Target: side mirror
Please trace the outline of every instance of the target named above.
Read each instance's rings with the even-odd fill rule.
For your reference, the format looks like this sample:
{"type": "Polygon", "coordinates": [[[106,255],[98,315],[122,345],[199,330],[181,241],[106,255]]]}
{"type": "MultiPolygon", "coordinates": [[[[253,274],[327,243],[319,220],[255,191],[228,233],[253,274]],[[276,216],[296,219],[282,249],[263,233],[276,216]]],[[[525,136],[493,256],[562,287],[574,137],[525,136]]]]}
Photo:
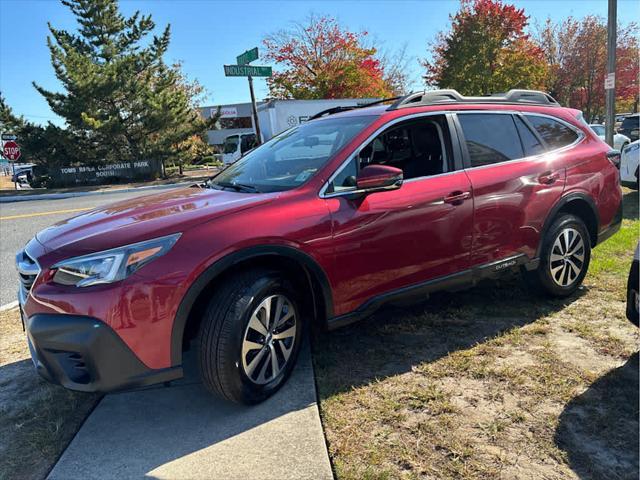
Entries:
{"type": "Polygon", "coordinates": [[[363,190],[367,192],[372,192],[386,190],[391,190],[399,188],[402,184],[403,178],[403,174],[402,170],[394,167],[383,165],[370,165],[362,168],[356,179],[356,185],[358,190],[363,190]]]}

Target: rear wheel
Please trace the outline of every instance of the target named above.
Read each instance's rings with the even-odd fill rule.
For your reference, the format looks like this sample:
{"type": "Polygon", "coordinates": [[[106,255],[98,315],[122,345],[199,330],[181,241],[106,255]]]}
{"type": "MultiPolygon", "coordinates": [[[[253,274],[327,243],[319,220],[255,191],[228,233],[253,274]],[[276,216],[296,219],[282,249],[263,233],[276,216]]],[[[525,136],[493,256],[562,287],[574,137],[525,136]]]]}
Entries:
{"type": "Polygon", "coordinates": [[[535,271],[526,272],[527,282],[537,290],[552,296],[563,297],[571,295],[582,282],[587,272],[590,260],[591,247],[589,234],[583,221],[576,216],[567,214],[561,216],[554,221],[544,237],[541,251],[539,267],[535,271]]]}
{"type": "Polygon", "coordinates": [[[303,326],[299,305],[295,291],[288,281],[276,272],[260,270],[248,272],[232,277],[218,288],[210,301],[202,321],[198,340],[200,373],[204,384],[211,392],[236,403],[251,404],[259,403],[273,394],[286,382],[294,366],[301,343],[303,326]]]}

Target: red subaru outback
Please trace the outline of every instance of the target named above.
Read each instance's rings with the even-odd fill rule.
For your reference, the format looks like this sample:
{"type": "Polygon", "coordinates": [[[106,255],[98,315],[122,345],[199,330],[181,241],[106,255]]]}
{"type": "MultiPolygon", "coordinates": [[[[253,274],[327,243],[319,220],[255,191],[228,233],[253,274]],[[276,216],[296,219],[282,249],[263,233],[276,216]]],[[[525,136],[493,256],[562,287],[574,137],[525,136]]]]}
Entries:
{"type": "Polygon", "coordinates": [[[291,374],[305,329],[312,325],[333,329],[368,315],[383,303],[407,296],[423,296],[434,290],[456,288],[514,269],[522,271],[531,285],[553,296],[568,296],[577,289],[587,272],[591,249],[618,230],[622,216],[617,155],[582,122],[580,112],[559,106],[553,98],[541,92],[513,90],[501,96],[467,97],[445,90],[408,95],[391,104],[323,115],[283,133],[254,150],[205,184],[115,204],[80,215],[39,232],[16,257],[21,280],[19,295],[33,361],[41,376],[77,391],[108,391],[174,380],[182,375],[183,350],[195,339],[202,379],[207,388],[230,400],[251,405],[273,394],[291,374]]]}

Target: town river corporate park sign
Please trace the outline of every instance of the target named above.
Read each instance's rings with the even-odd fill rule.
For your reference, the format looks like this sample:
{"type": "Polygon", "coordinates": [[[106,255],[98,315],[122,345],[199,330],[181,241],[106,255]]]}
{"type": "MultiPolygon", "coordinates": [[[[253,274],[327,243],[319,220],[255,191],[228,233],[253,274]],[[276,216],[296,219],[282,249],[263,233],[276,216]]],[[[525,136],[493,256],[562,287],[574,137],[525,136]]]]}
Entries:
{"type": "Polygon", "coordinates": [[[85,165],[77,166],[62,167],[50,169],[49,174],[55,186],[65,186],[99,184],[115,183],[119,181],[148,180],[158,178],[161,174],[161,162],[158,160],[141,160],[136,161],[94,166],[89,166],[85,165]]]}

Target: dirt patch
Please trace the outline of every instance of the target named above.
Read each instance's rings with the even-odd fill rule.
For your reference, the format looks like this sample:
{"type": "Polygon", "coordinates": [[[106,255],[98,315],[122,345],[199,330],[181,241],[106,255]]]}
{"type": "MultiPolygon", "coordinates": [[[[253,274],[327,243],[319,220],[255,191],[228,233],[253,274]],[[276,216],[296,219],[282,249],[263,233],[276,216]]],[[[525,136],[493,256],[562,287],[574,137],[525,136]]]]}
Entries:
{"type": "Polygon", "coordinates": [[[18,311],[14,310],[0,313],[0,479],[43,479],[101,396],[71,392],[61,387],[49,384],[38,376],[33,368],[18,311]]]}
{"type": "Polygon", "coordinates": [[[589,276],[584,288],[568,300],[542,300],[529,293],[516,277],[455,294],[436,294],[428,303],[410,308],[390,308],[361,323],[319,338],[314,352],[323,420],[330,453],[339,479],[376,478],[414,478],[443,479],[476,478],[617,479],[638,478],[638,380],[637,361],[638,331],[624,318],[624,279],[619,276],[612,278],[597,277],[589,276]]]}

